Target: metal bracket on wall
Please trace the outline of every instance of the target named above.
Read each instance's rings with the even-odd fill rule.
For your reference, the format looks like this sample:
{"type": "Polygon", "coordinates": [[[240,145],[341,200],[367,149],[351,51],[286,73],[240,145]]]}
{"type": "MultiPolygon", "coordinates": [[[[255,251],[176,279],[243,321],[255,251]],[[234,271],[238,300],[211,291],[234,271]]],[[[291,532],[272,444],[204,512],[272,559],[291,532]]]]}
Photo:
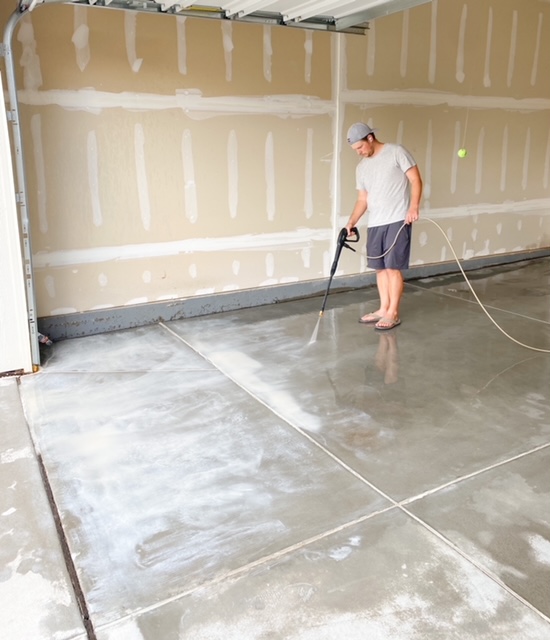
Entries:
{"type": "MultiPolygon", "coordinates": [[[[5,26],[3,41],[0,46],[0,51],[5,60],[7,87],[7,103],[10,107],[6,109],[7,117],[12,127],[12,137],[15,185],[16,189],[15,197],[19,210],[19,220],[21,228],[22,259],[26,278],[26,290],[28,322],[32,362],[34,368],[40,364],[40,353],[37,333],[35,292],[32,265],[32,254],[27,205],[27,193],[25,169],[23,155],[23,144],[19,119],[18,98],[12,41],[15,29],[19,22],[28,12],[28,7],[20,6],[18,10],[14,11],[5,26]]],[[[34,8],[36,0],[31,3],[34,8]]]]}

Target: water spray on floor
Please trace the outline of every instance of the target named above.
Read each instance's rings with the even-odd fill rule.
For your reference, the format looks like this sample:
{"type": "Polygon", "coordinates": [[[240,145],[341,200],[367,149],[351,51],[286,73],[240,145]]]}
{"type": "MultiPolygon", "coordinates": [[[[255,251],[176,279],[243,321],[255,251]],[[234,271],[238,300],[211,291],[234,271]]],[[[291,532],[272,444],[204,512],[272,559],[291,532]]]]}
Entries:
{"type": "MultiPolygon", "coordinates": [[[[342,248],[345,247],[354,251],[356,250],[348,245],[349,242],[357,243],[360,238],[358,230],[354,227],[351,231],[353,235],[349,237],[346,227],[341,230],[338,237],[335,256],[331,267],[329,279],[318,320],[308,345],[316,343],[321,320],[323,316],[331,284],[336,271],[342,248]]],[[[476,301],[487,316],[499,331],[509,339],[522,347],[541,353],[550,353],[550,349],[545,349],[531,346],[521,342],[509,335],[493,318],[479,298],[472,286],[464,270],[448,236],[439,224],[430,218],[425,217],[420,220],[425,220],[436,226],[442,234],[450,248],[453,256],[465,281],[472,293],[476,301]]],[[[385,253],[379,256],[367,256],[367,258],[381,258],[388,254],[394,247],[401,232],[405,227],[406,223],[403,224],[398,231],[392,244],[385,253]]]]}

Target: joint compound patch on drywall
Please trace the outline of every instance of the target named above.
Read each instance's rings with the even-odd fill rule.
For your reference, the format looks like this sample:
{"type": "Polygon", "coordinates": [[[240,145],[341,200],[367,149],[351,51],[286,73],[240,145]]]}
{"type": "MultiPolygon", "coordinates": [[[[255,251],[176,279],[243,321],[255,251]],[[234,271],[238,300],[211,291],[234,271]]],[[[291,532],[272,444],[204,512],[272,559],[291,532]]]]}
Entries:
{"type": "MultiPolygon", "coordinates": [[[[344,104],[369,105],[369,109],[386,106],[401,106],[406,105],[426,107],[433,107],[445,105],[460,108],[493,109],[511,111],[518,111],[524,113],[531,111],[547,111],[550,107],[550,100],[545,98],[516,98],[508,96],[484,96],[464,95],[439,91],[396,90],[384,91],[367,89],[361,90],[341,90],[340,99],[344,104]]],[[[23,94],[23,99],[32,98],[30,94],[23,94]]]]}
{"type": "Polygon", "coordinates": [[[465,55],[465,40],[467,20],[467,4],[463,4],[459,30],[458,45],[456,63],[456,79],[459,83],[463,83],[465,79],[464,65],[465,55]]]}
{"type": "Polygon", "coordinates": [[[275,259],[273,253],[267,253],[266,256],[265,260],[266,264],[266,275],[270,278],[274,277],[275,265],[275,259]]]}
{"type": "Polygon", "coordinates": [[[192,145],[192,135],[190,130],[186,129],[182,135],[182,151],[184,190],[185,214],[188,220],[192,223],[198,222],[198,209],[196,188],[194,164],[192,145]]]}
{"type": "Polygon", "coordinates": [[[483,169],[484,141],[485,139],[485,127],[483,126],[479,131],[477,148],[476,161],[475,189],[475,193],[478,194],[482,191],[483,169]]]}
{"type": "Polygon", "coordinates": [[[132,306],[136,305],[145,304],[149,301],[148,297],[144,296],[140,296],[142,297],[138,297],[130,299],[123,303],[125,307],[126,306],[132,306]]]}
{"type": "Polygon", "coordinates": [[[493,27],[493,11],[492,7],[489,8],[488,17],[486,43],[485,59],[484,70],[483,83],[486,88],[490,88],[491,84],[490,70],[491,54],[492,37],[493,27]]]}
{"type": "Polygon", "coordinates": [[[309,247],[305,247],[307,248],[302,249],[300,254],[303,262],[304,268],[309,269],[311,265],[311,250],[309,247]]]}
{"type": "MultiPolygon", "coordinates": [[[[79,90],[19,91],[19,103],[31,106],[43,106],[54,105],[73,111],[83,111],[98,115],[104,109],[123,109],[138,112],[151,112],[174,109],[180,109],[185,112],[186,117],[197,120],[221,116],[255,114],[274,116],[282,118],[296,118],[332,114],[335,109],[331,101],[305,95],[228,96],[204,97],[199,89],[178,90],[172,95],[167,95],[131,92],[111,93],[88,88],[79,90]]],[[[535,110],[548,108],[544,100],[537,100],[534,104],[500,105],[504,108],[514,108],[535,110]]]]}
{"type": "Polygon", "coordinates": [[[537,31],[535,50],[533,56],[533,60],[530,81],[531,86],[535,86],[537,79],[538,67],[540,52],[541,37],[543,24],[543,14],[539,12],[537,31]]]}
{"type": "Polygon", "coordinates": [[[89,131],[87,138],[87,153],[88,175],[89,186],[92,209],[92,217],[94,226],[99,227],[103,224],[102,212],[101,208],[99,182],[99,165],[96,131],[89,131]]]}
{"type": "Polygon", "coordinates": [[[502,145],[501,156],[501,167],[500,188],[501,192],[504,192],[506,188],[507,166],[508,158],[508,140],[509,134],[508,129],[508,125],[506,124],[503,131],[502,145]]]}
{"type": "Polygon", "coordinates": [[[75,48],[76,57],[76,61],[80,71],[84,71],[88,64],[91,56],[89,42],[89,28],[87,22],[87,17],[88,13],[86,8],[82,7],[74,7],[74,31],[71,39],[75,48]]]}
{"type": "MultiPolygon", "coordinates": [[[[211,117],[234,115],[259,114],[288,118],[294,118],[334,114],[335,107],[332,101],[304,95],[226,96],[204,97],[199,89],[176,90],[173,95],[127,92],[113,93],[87,88],[76,90],[51,90],[45,91],[21,90],[18,94],[20,104],[31,106],[45,106],[54,105],[73,111],[83,111],[99,115],[103,109],[124,109],[134,111],[157,111],[181,108],[190,119],[199,120],[211,117]]],[[[481,96],[463,95],[438,91],[397,90],[387,91],[366,89],[362,90],[342,90],[339,94],[339,99],[343,104],[358,105],[368,104],[371,108],[387,106],[407,105],[427,107],[447,106],[461,108],[490,109],[525,112],[547,111],[550,107],[550,100],[545,98],[516,98],[508,96],[481,96]]]]}
{"type": "Polygon", "coordinates": [[[44,157],[42,137],[41,116],[38,114],[34,114],[31,119],[31,132],[33,143],[33,150],[37,187],[37,200],[39,225],[40,231],[44,234],[48,232],[47,205],[47,194],[44,157]]]}
{"type": "Polygon", "coordinates": [[[544,188],[548,188],[550,181],[550,128],[549,130],[546,149],[543,176],[543,184],[544,188]]]}
{"type": "Polygon", "coordinates": [[[432,0],[431,11],[430,45],[428,72],[428,80],[431,84],[435,84],[436,70],[437,46],[437,24],[438,0],[432,0]]]}
{"type": "MultiPolygon", "coordinates": [[[[403,120],[400,120],[398,124],[396,136],[396,144],[403,144],[404,124],[403,120]]],[[[372,119],[370,119],[369,126],[372,128],[374,125],[372,121],[372,119]]]]}
{"type": "Polygon", "coordinates": [[[233,39],[232,35],[233,29],[233,24],[229,21],[222,21],[221,24],[222,36],[225,64],[225,78],[228,83],[232,80],[232,53],[234,49],[233,39]]]}
{"type": "Polygon", "coordinates": [[[367,36],[368,40],[367,45],[366,70],[367,77],[373,76],[375,71],[376,43],[376,23],[375,21],[370,24],[367,36]]]}
{"type": "Polygon", "coordinates": [[[74,307],[60,307],[58,308],[52,309],[50,313],[51,316],[62,315],[67,315],[77,313],[78,310],[74,307]]]}
{"type": "Polygon", "coordinates": [[[272,36],[271,26],[265,25],[263,28],[263,71],[264,77],[266,81],[271,82],[272,80],[272,55],[273,57],[272,39],[271,34],[272,36]]]}
{"type": "Polygon", "coordinates": [[[44,285],[48,295],[51,298],[55,298],[56,293],[55,288],[55,281],[53,277],[51,276],[46,276],[44,280],[44,285]]]}
{"type": "Polygon", "coordinates": [[[403,79],[407,75],[408,53],[409,29],[409,10],[405,10],[402,14],[403,18],[402,27],[401,44],[400,67],[400,75],[403,79]]]}
{"type": "Polygon", "coordinates": [[[432,118],[428,122],[428,126],[426,148],[424,175],[424,184],[423,191],[424,207],[429,209],[429,201],[431,194],[432,166],[433,138],[433,127],[432,118]]]}
{"type": "Polygon", "coordinates": [[[145,155],[145,139],[143,127],[140,123],[135,125],[134,136],[137,187],[141,218],[143,227],[146,231],[150,230],[151,222],[151,213],[145,155]]]}
{"type": "Polygon", "coordinates": [[[137,12],[130,11],[126,11],[124,15],[125,37],[127,56],[130,67],[134,73],[139,72],[144,59],[137,57],[136,46],[137,20],[138,15],[137,12]]]}
{"type": "MultiPolygon", "coordinates": [[[[33,264],[37,268],[68,266],[126,260],[137,260],[145,258],[155,258],[185,254],[244,251],[249,252],[279,251],[284,250],[293,252],[317,243],[325,244],[334,237],[331,229],[307,229],[301,228],[293,231],[258,234],[251,234],[214,238],[193,238],[164,242],[159,242],[52,251],[39,251],[33,255],[33,264]]],[[[240,263],[236,260],[233,264],[233,272],[237,276],[240,263]]]]}
{"type": "Polygon", "coordinates": [[[304,30],[305,38],[304,46],[305,54],[304,75],[304,79],[307,84],[311,84],[312,67],[313,45],[313,35],[312,31],[304,30]]]}
{"type": "Polygon", "coordinates": [[[509,53],[507,75],[507,86],[509,89],[512,85],[513,76],[514,72],[514,66],[516,58],[517,41],[518,19],[518,11],[514,10],[512,14],[512,22],[509,53]]]}
{"type": "MultiPolygon", "coordinates": [[[[293,231],[242,235],[214,238],[192,238],[181,240],[88,248],[51,251],[39,251],[33,254],[33,265],[37,268],[60,267],[116,261],[163,257],[184,254],[244,251],[249,252],[276,251],[300,251],[318,244],[323,245],[333,240],[333,229],[312,229],[300,228],[293,231]]],[[[430,209],[430,219],[471,218],[475,220],[476,215],[493,215],[506,216],[510,214],[531,216],[537,214],[547,221],[550,217],[550,198],[535,200],[492,204],[486,203],[470,204],[457,207],[435,208],[430,209]]],[[[330,266],[331,256],[327,250],[324,254],[325,274],[330,266]]]]}
{"type": "Polygon", "coordinates": [[[331,256],[330,252],[327,250],[323,252],[323,274],[325,275],[329,274],[331,265],[331,256]]]}
{"type": "Polygon", "coordinates": [[[228,174],[228,201],[230,216],[232,219],[236,219],[238,208],[238,181],[239,177],[238,164],[238,142],[237,135],[234,129],[229,132],[227,152],[228,174]]]}
{"type": "Polygon", "coordinates": [[[194,295],[200,296],[201,295],[207,295],[215,293],[215,287],[205,287],[207,288],[203,288],[195,290],[194,295]]]}
{"type": "Polygon", "coordinates": [[[265,170],[266,192],[266,203],[267,217],[269,221],[273,221],[275,217],[275,179],[274,156],[274,145],[272,132],[268,132],[265,145],[265,170]]]}
{"type": "Polygon", "coordinates": [[[17,36],[17,40],[22,44],[22,54],[20,59],[20,63],[24,70],[23,77],[23,85],[26,90],[37,90],[43,83],[39,56],[36,51],[37,47],[35,39],[33,25],[30,17],[26,16],[22,21],[17,36]]]}
{"type": "Polygon", "coordinates": [[[178,69],[179,73],[183,75],[187,75],[187,52],[186,29],[186,16],[177,16],[176,19],[177,41],[177,47],[178,69]]]}
{"type": "Polygon", "coordinates": [[[522,180],[521,184],[524,191],[526,190],[528,185],[529,167],[529,163],[531,143],[531,129],[532,128],[528,127],[525,138],[524,153],[522,171],[522,180]]]}
{"type": "Polygon", "coordinates": [[[454,138],[452,158],[451,175],[451,179],[450,190],[453,195],[456,191],[457,185],[458,157],[457,152],[461,145],[461,123],[457,120],[454,127],[454,138]]]}
{"type": "Polygon", "coordinates": [[[307,128],[306,147],[305,173],[304,188],[304,211],[307,219],[311,219],[314,213],[313,208],[313,129],[307,128]]]}

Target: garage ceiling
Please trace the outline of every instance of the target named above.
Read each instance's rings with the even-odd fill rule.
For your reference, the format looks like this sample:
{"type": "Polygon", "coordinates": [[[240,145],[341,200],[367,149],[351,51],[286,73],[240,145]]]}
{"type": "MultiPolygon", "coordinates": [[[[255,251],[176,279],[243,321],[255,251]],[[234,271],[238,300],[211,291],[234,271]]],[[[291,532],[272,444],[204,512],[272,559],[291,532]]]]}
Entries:
{"type": "Polygon", "coordinates": [[[216,4],[211,0],[196,0],[192,2],[183,0],[73,0],[19,0],[20,11],[32,10],[43,4],[60,3],[115,8],[147,12],[164,13],[189,16],[252,22],[339,32],[364,34],[370,20],[432,1],[430,0],[268,0],[226,0],[216,4]]]}

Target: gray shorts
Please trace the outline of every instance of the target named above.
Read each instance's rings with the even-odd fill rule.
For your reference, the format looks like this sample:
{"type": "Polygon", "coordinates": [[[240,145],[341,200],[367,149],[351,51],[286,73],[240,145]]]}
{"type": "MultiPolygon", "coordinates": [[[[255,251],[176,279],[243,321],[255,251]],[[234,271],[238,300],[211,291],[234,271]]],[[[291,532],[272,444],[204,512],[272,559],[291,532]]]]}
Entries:
{"type": "Polygon", "coordinates": [[[394,241],[396,241],[392,249],[382,258],[367,258],[367,267],[378,270],[389,269],[403,270],[409,268],[409,262],[411,245],[412,225],[407,224],[403,228],[403,221],[385,225],[368,228],[366,248],[367,252],[367,256],[379,256],[385,253],[390,248],[394,241]]]}

